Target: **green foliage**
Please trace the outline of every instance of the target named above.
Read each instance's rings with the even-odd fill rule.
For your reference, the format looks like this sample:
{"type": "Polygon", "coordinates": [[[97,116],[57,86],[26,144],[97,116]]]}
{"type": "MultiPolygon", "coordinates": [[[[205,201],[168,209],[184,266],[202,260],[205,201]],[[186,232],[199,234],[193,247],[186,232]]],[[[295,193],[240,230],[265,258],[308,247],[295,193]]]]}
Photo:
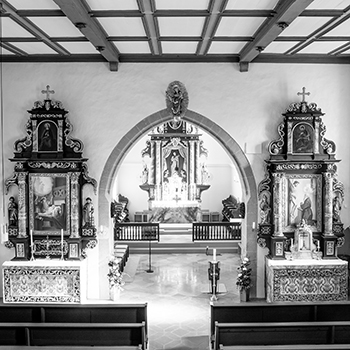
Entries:
{"type": "Polygon", "coordinates": [[[250,262],[249,258],[246,257],[241,260],[240,266],[237,268],[238,274],[236,284],[237,287],[240,291],[249,289],[252,287],[251,278],[251,273],[250,262]]]}

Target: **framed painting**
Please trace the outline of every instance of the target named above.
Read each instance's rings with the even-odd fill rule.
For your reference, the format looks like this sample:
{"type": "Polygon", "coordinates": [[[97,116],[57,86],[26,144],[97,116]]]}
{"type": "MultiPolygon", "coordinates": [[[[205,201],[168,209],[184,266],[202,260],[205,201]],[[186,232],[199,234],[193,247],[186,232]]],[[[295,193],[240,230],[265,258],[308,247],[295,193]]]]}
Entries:
{"type": "Polygon", "coordinates": [[[70,215],[70,209],[69,200],[70,196],[69,175],[67,174],[57,174],[42,173],[38,174],[29,174],[29,226],[34,235],[58,235],[65,234],[70,232],[70,223],[69,219],[70,215]]]}
{"type": "Polygon", "coordinates": [[[309,226],[313,232],[321,232],[322,228],[322,174],[287,174],[284,178],[282,189],[282,198],[281,200],[283,216],[283,232],[289,232],[294,231],[299,224],[303,222],[309,226]]]}

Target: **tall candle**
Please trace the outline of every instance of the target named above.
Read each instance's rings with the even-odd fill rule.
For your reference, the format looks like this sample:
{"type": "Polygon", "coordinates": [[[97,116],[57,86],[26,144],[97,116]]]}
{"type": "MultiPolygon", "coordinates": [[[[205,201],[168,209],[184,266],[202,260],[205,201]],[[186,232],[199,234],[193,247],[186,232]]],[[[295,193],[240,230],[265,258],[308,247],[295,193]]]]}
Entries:
{"type": "Polygon", "coordinates": [[[256,227],[256,223],[254,221],[252,224],[252,228],[254,231],[256,227]]]}
{"type": "Polygon", "coordinates": [[[33,249],[33,233],[31,229],[30,232],[30,245],[33,249]]]}
{"type": "Polygon", "coordinates": [[[213,260],[216,261],[216,250],[214,247],[213,252],[213,260]]]}
{"type": "Polygon", "coordinates": [[[61,246],[62,256],[63,254],[63,246],[64,240],[63,229],[61,229],[61,246]]]}

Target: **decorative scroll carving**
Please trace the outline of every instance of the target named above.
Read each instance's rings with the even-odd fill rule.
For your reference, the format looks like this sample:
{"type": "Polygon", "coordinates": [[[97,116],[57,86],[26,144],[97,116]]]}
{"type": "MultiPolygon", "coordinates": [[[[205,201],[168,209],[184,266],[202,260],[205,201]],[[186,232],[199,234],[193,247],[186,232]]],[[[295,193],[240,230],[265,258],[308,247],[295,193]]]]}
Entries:
{"type": "Polygon", "coordinates": [[[18,153],[23,151],[32,145],[32,135],[33,133],[31,129],[31,124],[29,120],[26,124],[26,137],[15,142],[14,147],[15,152],[19,152],[18,153]]]}
{"type": "Polygon", "coordinates": [[[280,138],[278,140],[274,141],[269,144],[268,149],[270,154],[277,155],[282,149],[284,145],[284,138],[285,134],[284,129],[284,123],[281,123],[278,127],[278,133],[280,136],[280,138]]]}
{"type": "Polygon", "coordinates": [[[73,128],[71,124],[68,119],[69,118],[66,118],[65,125],[66,126],[64,134],[65,136],[65,145],[71,148],[74,152],[79,153],[83,151],[84,147],[84,146],[81,140],[71,138],[70,135],[73,129],[73,128]]]}
{"type": "Polygon", "coordinates": [[[31,168],[36,169],[44,168],[45,169],[52,169],[56,168],[61,169],[75,169],[77,168],[77,164],[73,162],[40,162],[36,161],[38,162],[28,162],[28,166],[31,168]]]}
{"type": "Polygon", "coordinates": [[[87,183],[91,184],[93,186],[94,192],[96,195],[97,187],[97,181],[91,177],[89,175],[88,167],[86,163],[83,163],[82,166],[82,174],[85,181],[87,183]]]}
{"type": "Polygon", "coordinates": [[[322,147],[326,152],[326,153],[330,155],[335,154],[336,150],[336,147],[334,142],[327,139],[324,136],[326,132],[326,127],[324,123],[322,121],[320,124],[320,136],[321,138],[320,143],[322,147]]]}

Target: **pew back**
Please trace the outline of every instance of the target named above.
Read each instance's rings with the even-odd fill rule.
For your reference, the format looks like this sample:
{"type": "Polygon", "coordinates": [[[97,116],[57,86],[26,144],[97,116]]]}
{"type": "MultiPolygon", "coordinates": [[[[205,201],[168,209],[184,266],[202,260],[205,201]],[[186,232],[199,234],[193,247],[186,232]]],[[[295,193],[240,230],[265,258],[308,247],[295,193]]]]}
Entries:
{"type": "Polygon", "coordinates": [[[350,321],[341,321],[337,322],[280,322],[252,323],[215,323],[214,345],[214,349],[218,350],[222,344],[223,346],[238,345],[277,345],[300,344],[350,344],[350,321]]]}
{"type": "Polygon", "coordinates": [[[0,323],[0,345],[50,346],[132,346],[136,347],[141,345],[142,350],[146,348],[145,322],[140,323],[0,323]]]}

